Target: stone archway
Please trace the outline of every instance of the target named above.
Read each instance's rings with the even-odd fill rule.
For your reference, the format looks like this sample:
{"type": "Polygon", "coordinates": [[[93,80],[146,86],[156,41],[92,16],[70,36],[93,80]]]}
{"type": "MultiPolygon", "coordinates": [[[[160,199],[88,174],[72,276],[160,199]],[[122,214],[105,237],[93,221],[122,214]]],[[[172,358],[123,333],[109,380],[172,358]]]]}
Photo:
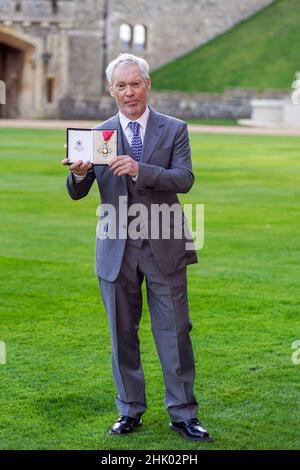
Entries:
{"type": "Polygon", "coordinates": [[[36,100],[36,74],[37,70],[35,58],[37,45],[26,37],[8,28],[0,27],[0,80],[4,80],[6,87],[6,104],[0,106],[0,117],[7,118],[33,117],[35,114],[37,101],[36,100]]]}

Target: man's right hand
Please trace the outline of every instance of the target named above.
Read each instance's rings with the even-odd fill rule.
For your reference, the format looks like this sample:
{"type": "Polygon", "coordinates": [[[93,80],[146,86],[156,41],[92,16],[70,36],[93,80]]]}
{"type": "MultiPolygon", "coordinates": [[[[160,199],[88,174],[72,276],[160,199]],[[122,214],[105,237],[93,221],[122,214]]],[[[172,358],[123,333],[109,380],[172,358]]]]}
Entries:
{"type": "Polygon", "coordinates": [[[66,158],[61,161],[62,166],[63,165],[68,165],[70,171],[76,175],[79,176],[86,176],[87,172],[91,167],[92,169],[92,164],[88,161],[84,162],[81,160],[79,160],[75,162],[70,165],[67,164],[69,164],[69,160],[70,159],[66,158]]]}

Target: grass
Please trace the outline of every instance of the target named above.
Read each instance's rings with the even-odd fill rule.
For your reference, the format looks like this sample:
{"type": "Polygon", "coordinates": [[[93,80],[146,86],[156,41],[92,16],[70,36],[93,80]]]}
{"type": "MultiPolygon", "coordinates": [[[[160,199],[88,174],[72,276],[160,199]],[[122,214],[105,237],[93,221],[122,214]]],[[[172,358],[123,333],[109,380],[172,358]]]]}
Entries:
{"type": "Polygon", "coordinates": [[[85,200],[73,202],[65,191],[65,169],[59,165],[63,156],[64,131],[0,129],[1,201],[1,297],[0,340],[6,341],[7,365],[0,365],[1,394],[0,449],[299,449],[299,366],[293,365],[291,343],[300,337],[299,322],[299,192],[299,138],[213,135],[191,135],[196,183],[190,193],[182,197],[182,202],[205,203],[205,247],[199,254],[200,263],[189,268],[189,292],[191,317],[194,325],[192,333],[197,370],[195,390],[201,406],[199,416],[215,438],[214,443],[201,445],[183,440],[168,430],[168,418],[163,405],[164,390],[161,371],[150,330],[149,316],[145,305],[141,324],[140,335],[149,409],[144,416],[144,425],[134,435],[119,439],[107,437],[107,431],[117,416],[114,404],[115,391],[111,371],[108,325],[93,270],[94,242],[98,198],[96,186],[85,200]]]}
{"type": "Polygon", "coordinates": [[[236,120],[234,119],[215,119],[211,118],[213,119],[189,119],[186,121],[190,124],[194,124],[211,125],[219,125],[223,126],[223,125],[227,126],[238,125],[236,120]]]}
{"type": "Polygon", "coordinates": [[[229,87],[247,87],[261,89],[269,88],[280,89],[289,89],[299,67],[299,50],[298,46],[300,39],[300,0],[278,0],[252,17],[242,22],[229,31],[221,35],[203,46],[197,48],[185,55],[153,72],[152,77],[152,88],[158,90],[171,90],[191,92],[220,92],[229,87]]]}

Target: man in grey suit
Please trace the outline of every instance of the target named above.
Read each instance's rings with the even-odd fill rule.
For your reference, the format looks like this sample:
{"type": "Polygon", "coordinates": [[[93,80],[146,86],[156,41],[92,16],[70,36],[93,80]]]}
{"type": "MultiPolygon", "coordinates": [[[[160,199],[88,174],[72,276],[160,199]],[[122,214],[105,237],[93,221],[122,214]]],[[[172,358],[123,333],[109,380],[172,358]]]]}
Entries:
{"type": "MultiPolygon", "coordinates": [[[[187,294],[186,265],[198,262],[195,250],[186,247],[191,241],[187,231],[184,216],[176,193],[187,193],[194,183],[187,126],[183,121],[158,113],[147,105],[147,99],[150,89],[149,66],[145,60],[130,54],[122,54],[111,62],[106,70],[110,93],[115,99],[119,109],[118,114],[101,124],[97,129],[116,129],[118,133],[118,156],[112,159],[108,166],[96,166],[80,160],[70,165],[67,181],[67,189],[72,199],[79,199],[87,195],[96,178],[99,187],[101,202],[96,241],[95,272],[99,279],[100,288],[110,327],[113,374],[117,390],[116,403],[120,416],[109,432],[114,435],[130,433],[142,424],[141,417],[146,409],[145,385],[140,356],[138,332],[142,307],[141,284],[146,279],[147,299],[151,320],[152,329],[165,381],[165,405],[171,420],[170,429],[190,440],[209,442],[212,438],[197,419],[197,403],[193,390],[195,371],[194,357],[189,333],[192,327],[189,317],[187,294]],[[164,236],[164,227],[156,213],[157,207],[169,210],[169,217],[162,217],[164,222],[168,221],[169,236],[164,236]]],[[[64,159],[61,163],[68,165],[68,160],[64,159]]]]}

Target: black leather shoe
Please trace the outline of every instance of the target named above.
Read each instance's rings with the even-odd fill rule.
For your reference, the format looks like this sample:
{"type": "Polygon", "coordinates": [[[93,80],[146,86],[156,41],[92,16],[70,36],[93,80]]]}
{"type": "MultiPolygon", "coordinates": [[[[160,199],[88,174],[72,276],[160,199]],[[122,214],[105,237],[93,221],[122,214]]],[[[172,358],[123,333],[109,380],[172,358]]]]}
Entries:
{"type": "Polygon", "coordinates": [[[194,418],[189,420],[180,422],[171,422],[169,426],[171,430],[180,434],[184,438],[193,441],[207,442],[211,442],[212,438],[209,434],[207,430],[204,429],[200,423],[197,418],[194,418]]]}
{"type": "Polygon", "coordinates": [[[132,432],[136,430],[137,427],[141,426],[142,422],[140,418],[140,417],[135,418],[127,416],[120,416],[116,423],[113,426],[109,432],[110,435],[116,435],[127,434],[132,432]]]}

